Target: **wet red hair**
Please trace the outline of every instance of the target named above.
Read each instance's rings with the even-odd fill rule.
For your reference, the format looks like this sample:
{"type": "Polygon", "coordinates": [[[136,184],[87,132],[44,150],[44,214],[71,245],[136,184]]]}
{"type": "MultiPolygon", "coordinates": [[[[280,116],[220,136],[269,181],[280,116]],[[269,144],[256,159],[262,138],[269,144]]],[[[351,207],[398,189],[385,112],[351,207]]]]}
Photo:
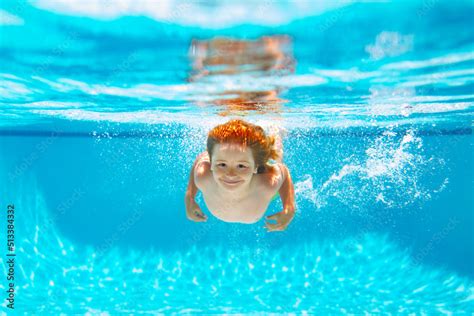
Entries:
{"type": "Polygon", "coordinates": [[[212,152],[215,144],[230,143],[237,144],[249,147],[251,149],[255,163],[257,167],[257,173],[263,173],[269,170],[268,169],[267,163],[269,159],[276,159],[278,155],[277,151],[274,149],[275,137],[266,135],[262,127],[244,121],[239,119],[234,119],[213,128],[208,134],[207,145],[207,149],[210,159],[212,159],[212,152]]]}

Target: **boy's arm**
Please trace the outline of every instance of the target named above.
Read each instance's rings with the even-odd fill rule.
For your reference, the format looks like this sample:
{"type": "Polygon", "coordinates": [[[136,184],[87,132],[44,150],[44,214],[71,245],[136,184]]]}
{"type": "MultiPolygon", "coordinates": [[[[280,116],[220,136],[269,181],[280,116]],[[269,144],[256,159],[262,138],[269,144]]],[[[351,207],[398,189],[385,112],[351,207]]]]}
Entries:
{"type": "Polygon", "coordinates": [[[198,189],[195,182],[195,177],[194,175],[196,166],[203,160],[208,159],[208,154],[206,150],[199,155],[198,155],[192,167],[189,178],[188,186],[186,191],[185,198],[186,205],[187,207],[190,202],[194,201],[194,199],[197,193],[198,189]]]}
{"type": "Polygon", "coordinates": [[[195,197],[199,188],[196,186],[194,174],[195,174],[195,169],[201,161],[208,159],[208,155],[207,152],[202,152],[196,159],[192,167],[190,174],[188,185],[185,196],[185,200],[186,214],[189,219],[195,221],[199,222],[206,221],[207,217],[201,210],[199,206],[195,201],[195,197]]]}
{"type": "Polygon", "coordinates": [[[279,194],[281,198],[285,213],[295,213],[295,199],[294,186],[288,168],[283,164],[279,164],[282,174],[283,178],[283,182],[279,190],[279,194]]]}
{"type": "Polygon", "coordinates": [[[273,220],[277,222],[275,223],[266,222],[265,227],[270,231],[282,231],[286,229],[289,224],[292,220],[295,214],[295,199],[294,188],[292,180],[289,172],[287,167],[283,164],[278,163],[283,178],[282,183],[279,189],[279,194],[281,198],[283,206],[283,211],[266,217],[266,220],[273,220]]]}
{"type": "Polygon", "coordinates": [[[197,193],[197,186],[195,185],[194,176],[194,171],[196,164],[196,162],[195,161],[191,169],[189,177],[189,180],[185,196],[186,203],[189,199],[194,199],[197,193]]]}

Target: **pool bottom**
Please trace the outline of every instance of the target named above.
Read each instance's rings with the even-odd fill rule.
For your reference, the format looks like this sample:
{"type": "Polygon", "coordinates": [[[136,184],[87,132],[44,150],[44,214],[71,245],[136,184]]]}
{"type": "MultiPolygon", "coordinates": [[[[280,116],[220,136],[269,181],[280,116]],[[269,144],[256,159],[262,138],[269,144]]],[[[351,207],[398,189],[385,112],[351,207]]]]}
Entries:
{"type": "MultiPolygon", "coordinates": [[[[31,190],[16,203],[23,212],[18,223],[17,253],[15,311],[27,313],[84,313],[177,312],[194,312],[245,313],[249,312],[308,313],[426,313],[472,313],[474,309],[474,288],[472,280],[459,277],[455,274],[439,269],[416,264],[406,251],[399,248],[388,236],[365,234],[339,242],[321,241],[272,249],[267,247],[257,248],[244,247],[239,252],[221,247],[194,247],[168,254],[151,251],[127,250],[113,247],[101,253],[96,253],[92,247],[78,247],[61,237],[57,231],[41,196],[38,190],[31,190]]],[[[5,300],[1,309],[7,310],[5,300]]],[[[2,282],[0,290],[7,290],[2,282]]],[[[2,257],[2,267],[7,266],[2,257]]]]}

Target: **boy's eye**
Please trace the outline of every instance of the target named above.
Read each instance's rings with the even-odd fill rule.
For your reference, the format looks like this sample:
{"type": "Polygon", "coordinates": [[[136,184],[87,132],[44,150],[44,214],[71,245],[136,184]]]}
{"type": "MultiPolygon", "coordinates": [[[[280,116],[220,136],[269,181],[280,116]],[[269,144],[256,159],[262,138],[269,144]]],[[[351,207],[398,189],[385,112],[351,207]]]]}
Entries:
{"type": "Polygon", "coordinates": [[[239,163],[238,167],[243,169],[246,168],[247,168],[247,166],[240,164],[239,163]]]}
{"type": "Polygon", "coordinates": [[[223,163],[219,163],[218,165],[219,167],[223,167],[227,164],[223,163]]]}

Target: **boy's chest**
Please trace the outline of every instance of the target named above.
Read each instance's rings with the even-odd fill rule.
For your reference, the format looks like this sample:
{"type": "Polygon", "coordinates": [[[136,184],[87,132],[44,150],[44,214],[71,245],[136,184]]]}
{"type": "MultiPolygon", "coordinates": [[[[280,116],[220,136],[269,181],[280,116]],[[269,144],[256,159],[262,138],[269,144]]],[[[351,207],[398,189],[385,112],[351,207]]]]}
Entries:
{"type": "Polygon", "coordinates": [[[258,196],[253,194],[245,199],[237,202],[230,200],[211,194],[203,194],[204,201],[210,212],[216,217],[224,221],[231,222],[253,223],[258,221],[262,217],[269,205],[270,199],[262,195],[258,196]]]}

